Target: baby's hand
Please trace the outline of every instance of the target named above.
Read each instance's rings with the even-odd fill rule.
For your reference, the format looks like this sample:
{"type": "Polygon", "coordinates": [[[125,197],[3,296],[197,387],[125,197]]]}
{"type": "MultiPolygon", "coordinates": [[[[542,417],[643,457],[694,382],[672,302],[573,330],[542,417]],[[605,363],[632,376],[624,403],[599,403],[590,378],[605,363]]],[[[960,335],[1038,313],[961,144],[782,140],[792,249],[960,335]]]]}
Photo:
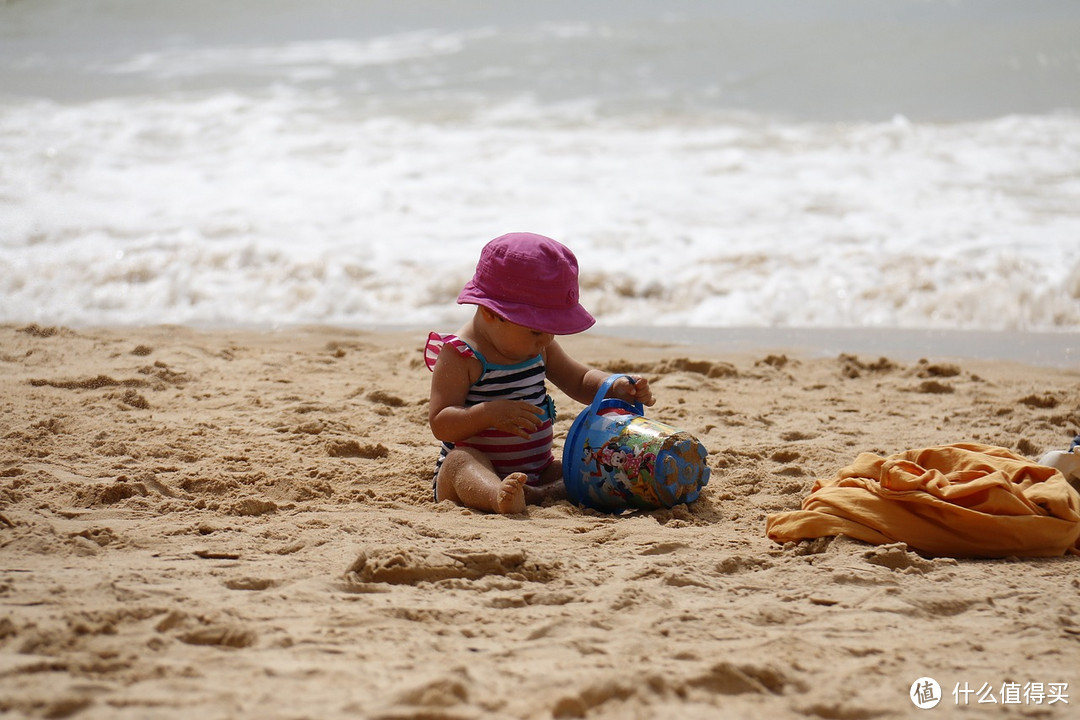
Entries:
{"type": "Polygon", "coordinates": [[[631,403],[639,402],[647,407],[655,404],[655,400],[648,382],[646,378],[634,375],[632,383],[624,377],[617,380],[612,387],[611,395],[626,402],[631,403]]]}
{"type": "Polygon", "coordinates": [[[543,409],[526,401],[504,400],[495,400],[483,404],[490,427],[527,439],[531,432],[535,431],[542,423],[543,409]]]}

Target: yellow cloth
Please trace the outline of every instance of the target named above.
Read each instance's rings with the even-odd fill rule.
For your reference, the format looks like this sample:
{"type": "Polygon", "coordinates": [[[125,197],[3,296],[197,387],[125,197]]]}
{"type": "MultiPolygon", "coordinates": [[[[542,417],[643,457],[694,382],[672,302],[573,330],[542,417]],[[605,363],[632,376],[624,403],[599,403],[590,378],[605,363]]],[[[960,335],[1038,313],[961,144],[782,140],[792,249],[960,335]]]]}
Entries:
{"type": "Polygon", "coordinates": [[[1058,556],[1076,548],[1080,532],[1080,496],[1056,469],[1035,463],[1002,448],[972,443],[949,445],[909,451],[887,457],[864,453],[830,480],[818,480],[799,510],[768,516],[765,529],[769,538],[779,543],[842,534],[873,544],[901,542],[927,555],[965,557],[1058,556]]]}

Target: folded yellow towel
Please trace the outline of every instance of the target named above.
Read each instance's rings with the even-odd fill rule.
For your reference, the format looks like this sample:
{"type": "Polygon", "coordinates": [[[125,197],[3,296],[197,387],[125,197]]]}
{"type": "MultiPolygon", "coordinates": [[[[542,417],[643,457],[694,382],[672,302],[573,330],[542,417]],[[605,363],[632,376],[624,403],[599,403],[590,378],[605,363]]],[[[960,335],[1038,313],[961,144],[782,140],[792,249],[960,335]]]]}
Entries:
{"type": "Polygon", "coordinates": [[[842,534],[873,544],[901,542],[926,555],[964,557],[1056,556],[1076,551],[1080,530],[1080,496],[1057,469],[1043,466],[999,447],[970,443],[911,450],[887,457],[865,452],[830,480],[818,480],[799,510],[769,515],[765,527],[768,537],[779,543],[842,534]]]}

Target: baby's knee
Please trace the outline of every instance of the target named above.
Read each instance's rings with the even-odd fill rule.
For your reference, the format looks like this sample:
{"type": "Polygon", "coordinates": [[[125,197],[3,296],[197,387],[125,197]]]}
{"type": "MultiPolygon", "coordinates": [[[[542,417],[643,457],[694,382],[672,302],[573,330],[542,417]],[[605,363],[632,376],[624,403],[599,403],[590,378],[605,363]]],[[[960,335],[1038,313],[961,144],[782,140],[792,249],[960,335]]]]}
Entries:
{"type": "Polygon", "coordinates": [[[462,482],[467,483],[474,482],[476,478],[485,476],[492,472],[490,461],[478,452],[470,448],[455,448],[447,453],[442,462],[436,477],[435,486],[437,500],[449,499],[457,501],[459,496],[457,485],[462,482]]]}
{"type": "Polygon", "coordinates": [[[456,502],[460,502],[456,489],[456,479],[461,476],[468,458],[456,450],[452,450],[443,458],[435,479],[435,497],[437,501],[450,500],[456,502]]]}
{"type": "Polygon", "coordinates": [[[452,477],[467,471],[472,468],[483,467],[485,464],[483,456],[476,451],[470,448],[454,448],[447,453],[443,460],[440,470],[440,477],[444,475],[452,477]]]}

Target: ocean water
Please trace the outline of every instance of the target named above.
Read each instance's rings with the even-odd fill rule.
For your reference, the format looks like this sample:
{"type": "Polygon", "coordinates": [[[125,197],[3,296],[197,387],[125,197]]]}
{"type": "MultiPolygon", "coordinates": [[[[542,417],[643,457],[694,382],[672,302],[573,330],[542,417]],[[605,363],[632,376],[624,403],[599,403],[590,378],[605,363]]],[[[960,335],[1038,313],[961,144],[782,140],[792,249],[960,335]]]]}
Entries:
{"type": "Polygon", "coordinates": [[[337,2],[326,0],[0,0],[0,322],[281,326],[303,323],[454,326],[468,311],[453,302],[487,239],[524,229],[556,237],[579,255],[584,302],[603,326],[657,326],[1010,330],[1076,333],[1080,328],[1080,5],[1072,0],[641,0],[551,1],[414,0],[337,2]]]}

